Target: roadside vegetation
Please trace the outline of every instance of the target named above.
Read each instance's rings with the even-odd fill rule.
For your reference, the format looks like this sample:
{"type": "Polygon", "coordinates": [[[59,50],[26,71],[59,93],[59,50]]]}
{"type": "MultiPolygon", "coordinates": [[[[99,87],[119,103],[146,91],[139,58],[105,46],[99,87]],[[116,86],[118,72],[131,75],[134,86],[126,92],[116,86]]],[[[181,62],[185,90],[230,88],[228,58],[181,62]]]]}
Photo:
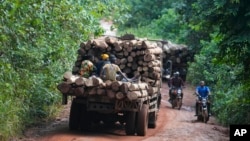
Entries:
{"type": "Polygon", "coordinates": [[[180,0],[170,0],[166,1],[152,0],[128,0],[124,1],[116,0],[104,0],[100,1],[84,0],[43,1],[37,0],[22,1],[16,0],[0,0],[0,32],[1,30],[0,40],[0,140],[7,140],[14,136],[21,135],[23,130],[28,127],[40,122],[45,122],[55,117],[61,109],[61,95],[56,87],[62,78],[62,74],[68,70],[72,70],[72,65],[77,56],[77,51],[80,43],[94,37],[102,35],[104,32],[99,25],[99,21],[103,18],[113,21],[118,29],[118,34],[132,33],[138,37],[145,37],[153,39],[161,39],[188,45],[190,52],[194,55],[189,63],[189,67],[187,81],[195,85],[202,79],[212,88],[212,113],[223,125],[238,124],[250,124],[250,118],[250,34],[250,6],[247,0],[190,0],[186,1],[180,0]]]}
{"type": "Polygon", "coordinates": [[[135,0],[132,1],[126,1],[130,8],[130,14],[125,22],[119,25],[119,34],[129,33],[133,33],[137,36],[167,40],[177,43],[186,44],[193,56],[189,63],[187,81],[195,86],[198,85],[199,81],[203,80],[211,87],[212,93],[212,114],[217,118],[219,122],[226,126],[232,124],[250,124],[250,66],[249,62],[250,58],[250,6],[246,0],[188,0],[189,1],[177,0],[162,1],[154,0],[147,1],[135,0]]]}
{"type": "Polygon", "coordinates": [[[82,0],[45,1],[37,0],[20,1],[18,0],[0,0],[0,33],[1,31],[0,40],[0,110],[0,140],[7,140],[18,135],[21,135],[23,130],[28,127],[40,122],[45,122],[55,117],[61,109],[61,95],[55,86],[61,81],[63,73],[68,70],[72,70],[72,65],[75,59],[81,41],[85,41],[90,38],[101,35],[103,32],[99,25],[100,19],[105,16],[108,18],[126,8],[121,5],[117,4],[117,0],[102,1],[82,0]]]}

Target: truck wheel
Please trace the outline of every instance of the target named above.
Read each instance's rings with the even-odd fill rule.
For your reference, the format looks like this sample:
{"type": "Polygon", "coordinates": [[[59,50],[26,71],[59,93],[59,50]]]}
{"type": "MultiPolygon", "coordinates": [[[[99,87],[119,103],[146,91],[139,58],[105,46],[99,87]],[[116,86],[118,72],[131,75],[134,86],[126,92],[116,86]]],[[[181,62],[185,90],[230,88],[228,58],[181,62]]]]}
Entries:
{"type": "Polygon", "coordinates": [[[138,111],[137,122],[137,135],[141,136],[145,136],[147,131],[148,125],[148,105],[144,104],[143,104],[139,112],[138,111]]]}
{"type": "Polygon", "coordinates": [[[149,116],[148,127],[151,128],[156,128],[157,114],[157,112],[155,111],[150,113],[149,112],[149,116]]]}
{"type": "Polygon", "coordinates": [[[77,104],[75,99],[74,98],[71,104],[70,114],[69,119],[69,129],[72,130],[78,130],[79,126],[80,116],[79,117],[80,109],[78,102],[77,104]]]}
{"type": "Polygon", "coordinates": [[[136,112],[127,112],[127,114],[125,128],[126,135],[134,135],[135,133],[135,122],[136,112]]]}

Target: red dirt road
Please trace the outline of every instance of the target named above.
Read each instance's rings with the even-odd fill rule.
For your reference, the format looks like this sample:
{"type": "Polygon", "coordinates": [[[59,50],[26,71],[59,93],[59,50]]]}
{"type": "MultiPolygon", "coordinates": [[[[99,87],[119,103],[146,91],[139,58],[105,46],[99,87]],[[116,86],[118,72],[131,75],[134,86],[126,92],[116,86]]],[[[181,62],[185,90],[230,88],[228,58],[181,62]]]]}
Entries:
{"type": "Polygon", "coordinates": [[[168,96],[168,87],[164,82],[162,90],[162,101],[160,110],[157,122],[157,127],[154,129],[148,129],[147,135],[143,137],[139,136],[126,136],[125,133],[124,127],[120,125],[117,125],[113,127],[103,127],[101,126],[97,128],[98,130],[94,132],[84,132],[68,131],[68,119],[70,103],[66,106],[64,112],[57,119],[57,120],[47,125],[43,125],[39,127],[35,127],[26,131],[25,133],[26,137],[17,139],[23,141],[118,141],[116,140],[123,141],[184,141],[229,141],[229,132],[228,128],[223,127],[217,124],[213,115],[210,119],[207,124],[201,122],[197,122],[194,113],[194,107],[195,97],[193,94],[194,88],[187,86],[184,90],[184,94],[183,105],[180,110],[176,109],[172,109],[170,104],[167,102],[168,96]]]}

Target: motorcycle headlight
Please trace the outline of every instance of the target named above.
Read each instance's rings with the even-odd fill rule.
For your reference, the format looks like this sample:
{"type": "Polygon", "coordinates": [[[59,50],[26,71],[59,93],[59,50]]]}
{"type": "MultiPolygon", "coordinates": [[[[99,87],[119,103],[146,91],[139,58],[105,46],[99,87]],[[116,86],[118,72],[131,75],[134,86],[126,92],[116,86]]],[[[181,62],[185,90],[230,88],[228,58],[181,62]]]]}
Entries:
{"type": "Polygon", "coordinates": [[[181,90],[179,88],[177,92],[180,93],[181,93],[181,90]]]}

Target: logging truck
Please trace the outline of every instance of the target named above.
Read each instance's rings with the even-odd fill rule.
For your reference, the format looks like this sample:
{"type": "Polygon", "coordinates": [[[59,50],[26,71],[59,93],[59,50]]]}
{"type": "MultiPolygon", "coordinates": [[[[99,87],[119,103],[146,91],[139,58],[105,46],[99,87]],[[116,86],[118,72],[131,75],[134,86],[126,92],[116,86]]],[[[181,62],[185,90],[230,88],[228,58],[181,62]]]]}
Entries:
{"type": "Polygon", "coordinates": [[[161,97],[161,77],[162,60],[161,56],[162,52],[162,48],[155,42],[149,41],[146,39],[137,39],[132,35],[125,35],[121,37],[114,37],[106,36],[94,39],[81,43],[78,52],[77,50],[78,56],[72,71],[66,72],[63,76],[65,79],[56,86],[62,94],[63,105],[68,103],[68,97],[72,97],[69,121],[69,130],[90,130],[92,125],[97,123],[110,124],[118,123],[124,126],[126,135],[132,135],[145,136],[148,128],[155,128],[157,124],[157,117],[160,105],[161,97]],[[79,76],[79,70],[83,55],[88,54],[92,55],[96,58],[97,62],[101,53],[113,53],[117,58],[117,64],[124,73],[130,78],[136,76],[140,76],[137,82],[129,82],[120,80],[114,81],[105,81],[100,78],[101,77],[93,76],[86,78],[79,76]]]}

